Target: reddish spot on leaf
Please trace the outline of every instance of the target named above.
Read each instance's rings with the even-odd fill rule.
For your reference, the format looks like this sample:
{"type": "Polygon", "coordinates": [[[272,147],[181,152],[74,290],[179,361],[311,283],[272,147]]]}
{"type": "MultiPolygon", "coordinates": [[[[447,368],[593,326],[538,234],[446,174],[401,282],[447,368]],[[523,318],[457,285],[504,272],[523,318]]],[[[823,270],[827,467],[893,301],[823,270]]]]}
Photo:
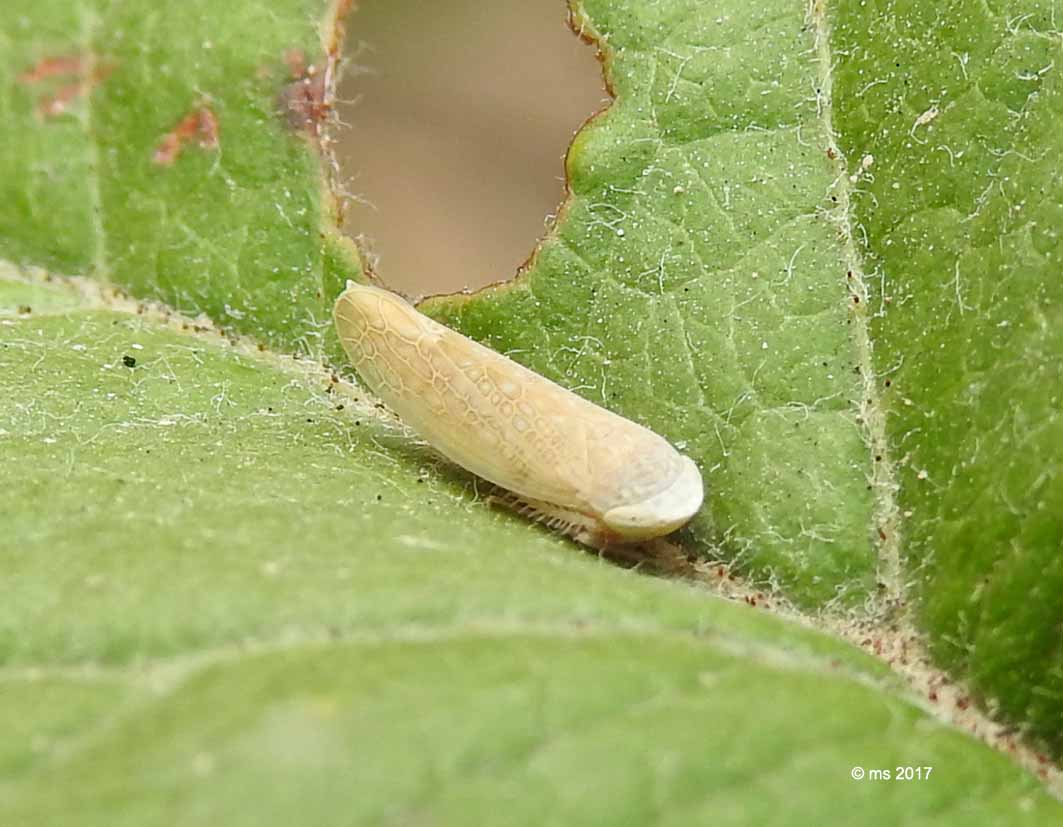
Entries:
{"type": "MultiPolygon", "coordinates": [[[[282,101],[289,123],[293,129],[301,130],[316,138],[320,136],[321,129],[331,109],[331,105],[325,101],[325,73],[315,72],[306,77],[295,81],[287,85],[282,92],[282,101]]],[[[312,65],[309,71],[314,71],[312,65]]]]}
{"type": "Polygon", "coordinates": [[[306,62],[304,50],[299,49],[290,49],[284,53],[284,60],[289,70],[290,77],[294,79],[303,77],[306,73],[306,62]]]}
{"type": "Polygon", "coordinates": [[[204,107],[199,110],[199,138],[198,142],[200,147],[206,150],[216,150],[219,146],[219,128],[217,118],[211,109],[204,107]]]}
{"type": "Polygon", "coordinates": [[[210,108],[204,105],[186,114],[170,132],[163,136],[153,155],[153,161],[160,166],[171,166],[189,142],[194,142],[203,150],[214,151],[219,147],[219,127],[217,117],[210,108]]]}
{"type": "Polygon", "coordinates": [[[292,129],[304,132],[315,140],[320,140],[323,126],[332,109],[332,102],[328,99],[329,79],[332,62],[326,59],[323,69],[313,64],[305,65],[305,55],[299,50],[290,50],[285,55],[285,60],[294,79],[282,88],[278,99],[279,105],[292,129]]]}
{"type": "Polygon", "coordinates": [[[325,23],[322,51],[310,62],[304,51],[296,47],[289,50],[283,55],[291,80],[280,89],[277,99],[278,107],[292,129],[304,132],[319,148],[325,139],[324,128],[333,111],[333,83],[342,48],[345,27],[343,21],[357,0],[334,0],[331,7],[330,20],[325,23]]]}
{"type": "Polygon", "coordinates": [[[83,86],[81,82],[74,82],[63,86],[53,94],[41,96],[38,102],[38,113],[45,117],[56,117],[65,113],[72,102],[76,100],[83,92],[83,86]]]}
{"type": "Polygon", "coordinates": [[[20,82],[28,85],[38,83],[43,80],[58,76],[78,76],[82,74],[84,59],[81,55],[65,55],[41,58],[34,66],[20,74],[18,78],[20,82]]]}
{"type": "Polygon", "coordinates": [[[62,55],[43,58],[31,67],[19,75],[18,80],[26,86],[34,86],[53,79],[64,79],[68,81],[54,91],[42,94],[38,99],[37,111],[40,116],[47,118],[64,114],[75,100],[86,95],[97,85],[107,78],[114,68],[107,64],[91,62],[86,55],[62,55]]]}

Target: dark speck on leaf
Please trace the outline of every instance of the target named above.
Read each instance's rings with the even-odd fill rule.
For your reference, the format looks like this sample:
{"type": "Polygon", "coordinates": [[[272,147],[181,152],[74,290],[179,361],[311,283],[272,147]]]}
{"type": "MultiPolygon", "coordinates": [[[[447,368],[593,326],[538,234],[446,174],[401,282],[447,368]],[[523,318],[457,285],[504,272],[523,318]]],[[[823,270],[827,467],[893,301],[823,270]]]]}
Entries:
{"type": "Polygon", "coordinates": [[[376,497],[377,502],[382,501],[382,496],[381,494],[377,494],[376,497]]]}
{"type": "Polygon", "coordinates": [[[122,364],[128,368],[132,368],[136,366],[136,361],[135,357],[128,355],[124,355],[122,358],[122,364]]]}
{"type": "Polygon", "coordinates": [[[31,314],[32,310],[31,306],[23,304],[25,305],[18,305],[17,312],[22,315],[26,315],[31,314]]]}

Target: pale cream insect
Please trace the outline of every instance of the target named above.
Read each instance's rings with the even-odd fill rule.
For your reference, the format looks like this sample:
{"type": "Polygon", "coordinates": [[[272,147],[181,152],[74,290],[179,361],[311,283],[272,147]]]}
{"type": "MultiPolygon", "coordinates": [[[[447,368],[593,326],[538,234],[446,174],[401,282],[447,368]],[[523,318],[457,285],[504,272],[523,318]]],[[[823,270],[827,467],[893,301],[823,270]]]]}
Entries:
{"type": "Polygon", "coordinates": [[[352,363],[370,390],[446,457],[479,476],[512,492],[523,513],[541,519],[593,547],[645,540],[667,534],[687,523],[702,505],[703,483],[696,465],[657,434],[584,399],[498,353],[424,316],[399,296],[378,288],[349,282],[333,308],[338,335],[352,363]]]}

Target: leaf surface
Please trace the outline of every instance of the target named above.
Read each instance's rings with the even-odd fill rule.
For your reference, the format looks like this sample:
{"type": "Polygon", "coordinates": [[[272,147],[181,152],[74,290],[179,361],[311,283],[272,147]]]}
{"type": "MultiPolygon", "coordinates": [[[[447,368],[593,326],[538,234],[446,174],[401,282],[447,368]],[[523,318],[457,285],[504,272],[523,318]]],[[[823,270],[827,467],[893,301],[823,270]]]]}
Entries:
{"type": "MultiPolygon", "coordinates": [[[[596,0],[577,7],[577,20],[599,39],[617,102],[579,134],[568,159],[573,198],[522,280],[465,302],[435,301],[432,312],[579,391],[663,432],[700,463],[711,486],[710,508],[678,541],[778,590],[750,595],[768,613],[714,596],[704,588],[621,570],[484,501],[475,481],[442,461],[359,391],[332,381],[336,348],[324,314],[344,279],[362,274],[352,244],[339,236],[316,145],[321,94],[312,83],[335,54],[338,10],[321,2],[76,5],[22,1],[1,21],[0,154],[0,257],[91,279],[72,282],[0,270],[0,580],[0,730],[0,822],[18,824],[409,823],[810,823],[842,811],[856,824],[1042,824],[1058,817],[1059,804],[1008,759],[936,719],[886,666],[845,642],[769,611],[786,603],[865,610],[894,565],[880,536],[890,490],[875,467],[873,412],[887,405],[889,440],[927,453],[901,466],[900,508],[913,510],[907,565],[927,575],[920,604],[940,655],[959,670],[976,667],[986,696],[1010,688],[1002,711],[1042,736],[1060,707],[1053,688],[1052,601],[980,603],[978,659],[957,661],[953,601],[999,563],[1000,541],[970,560],[944,546],[936,501],[903,475],[918,462],[944,480],[948,439],[978,443],[978,429],[937,432],[866,392],[872,365],[925,345],[909,317],[868,322],[866,293],[846,277],[896,267],[863,187],[845,183],[878,114],[830,103],[823,43],[848,56],[877,29],[846,6],[807,21],[799,2],[759,10],[672,0],[657,4],[596,0]],[[851,768],[934,767],[929,781],[853,780],[851,768]],[[878,239],[855,244],[847,219],[878,239]],[[835,134],[845,157],[827,155],[835,134]]],[[[1055,350],[1031,305],[1050,256],[1013,297],[1028,314],[1014,359],[1055,350]]],[[[1035,596],[1054,559],[1037,551],[994,583],[999,594],[1035,596]]],[[[1030,444],[1053,457],[1051,405],[1029,384],[1030,444]]],[[[1044,549],[1059,538],[1046,505],[1018,521],[1044,549]]],[[[1025,477],[1019,464],[995,501],[1039,483],[1047,505],[1055,478],[1025,477]]],[[[1047,115],[1015,144],[1025,157],[1054,138],[1047,115]]],[[[932,377],[912,371],[904,393],[928,411],[932,377]]],[[[960,334],[994,345],[980,328],[948,329],[932,344],[961,349],[960,334]]],[[[1050,184],[1021,164],[1006,179],[1025,191],[1050,184]]],[[[1048,248],[1026,224],[1015,226],[1017,252],[1048,248]]],[[[984,292],[1011,256],[982,255],[984,292]]],[[[983,319],[993,306],[963,292],[965,321],[983,319]]],[[[849,95],[851,62],[835,70],[834,101],[849,95]]],[[[959,385],[931,402],[953,412],[966,391],[959,385]]],[[[991,211],[1002,223],[1019,196],[1005,193],[991,211]]],[[[901,141],[889,163],[915,168],[901,141]]],[[[1051,73],[1037,79],[1039,102],[1057,83],[1051,73]]],[[[986,381],[1006,377],[985,351],[986,381]]],[[[999,86],[1022,102],[1006,68],[999,86]]]]}

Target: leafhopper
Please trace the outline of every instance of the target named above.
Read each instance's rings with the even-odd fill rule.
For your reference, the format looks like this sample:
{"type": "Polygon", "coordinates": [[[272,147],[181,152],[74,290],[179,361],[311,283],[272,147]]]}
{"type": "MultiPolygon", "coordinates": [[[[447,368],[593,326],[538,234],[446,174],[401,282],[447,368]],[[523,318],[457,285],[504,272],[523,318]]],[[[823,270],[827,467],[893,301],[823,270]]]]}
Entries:
{"type": "Polygon", "coordinates": [[[506,357],[425,316],[396,294],[379,288],[349,282],[333,308],[337,332],[345,350],[364,383],[405,422],[448,459],[511,493],[503,501],[595,548],[648,540],[670,533],[688,522],[703,504],[703,482],[697,466],[653,431],[592,403],[506,357]]]}

